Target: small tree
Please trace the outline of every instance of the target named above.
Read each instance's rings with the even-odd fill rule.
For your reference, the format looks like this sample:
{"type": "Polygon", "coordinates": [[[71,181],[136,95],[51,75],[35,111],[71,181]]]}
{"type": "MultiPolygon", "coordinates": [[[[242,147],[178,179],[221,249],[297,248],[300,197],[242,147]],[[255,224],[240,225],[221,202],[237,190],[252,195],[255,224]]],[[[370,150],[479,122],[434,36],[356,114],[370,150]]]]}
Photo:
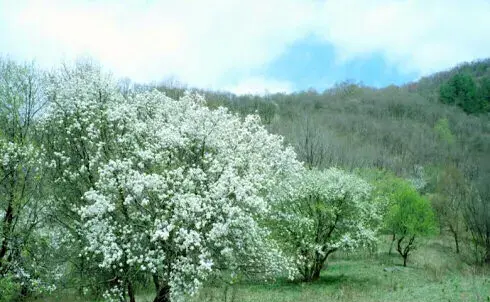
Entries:
{"type": "Polygon", "coordinates": [[[456,167],[450,166],[444,169],[437,179],[436,187],[436,191],[432,199],[434,205],[440,221],[441,225],[446,227],[453,236],[455,244],[456,253],[460,253],[460,236],[464,229],[465,224],[464,217],[464,211],[466,207],[466,202],[470,195],[470,189],[462,173],[456,168],[456,167]]]}
{"type": "Polygon", "coordinates": [[[319,278],[321,270],[329,255],[340,249],[346,249],[350,250],[369,245],[375,241],[375,236],[378,219],[378,208],[370,199],[371,186],[361,179],[335,168],[332,168],[324,171],[314,170],[305,170],[302,176],[292,181],[289,188],[281,188],[278,197],[276,220],[277,236],[281,238],[284,244],[294,257],[299,271],[304,281],[311,281],[319,278]]]}
{"type": "Polygon", "coordinates": [[[386,224],[394,233],[397,239],[397,250],[403,259],[403,265],[406,266],[409,254],[416,248],[415,239],[418,237],[427,236],[433,233],[436,227],[436,222],[434,218],[434,213],[428,200],[420,195],[413,187],[407,183],[403,186],[399,187],[394,195],[395,199],[395,203],[391,207],[386,218],[386,224]]]}
{"type": "MultiPolygon", "coordinates": [[[[373,202],[376,202],[380,211],[380,215],[383,217],[387,216],[391,208],[398,202],[397,197],[401,188],[406,188],[407,182],[401,178],[398,177],[391,172],[386,170],[374,169],[361,169],[357,171],[361,177],[369,182],[373,188],[372,192],[373,202]]],[[[392,238],[388,253],[391,255],[396,238],[396,232],[385,218],[380,230],[384,234],[390,234],[392,238]]]]}

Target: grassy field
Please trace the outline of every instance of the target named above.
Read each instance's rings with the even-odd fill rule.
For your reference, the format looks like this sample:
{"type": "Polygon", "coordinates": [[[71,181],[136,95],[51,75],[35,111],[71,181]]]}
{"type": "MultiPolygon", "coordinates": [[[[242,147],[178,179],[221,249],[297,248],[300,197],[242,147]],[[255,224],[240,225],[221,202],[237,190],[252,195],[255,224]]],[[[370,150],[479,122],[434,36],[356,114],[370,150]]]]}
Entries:
{"type": "MultiPolygon", "coordinates": [[[[292,302],[325,301],[410,301],[418,302],[427,301],[490,301],[490,272],[488,268],[469,265],[462,261],[462,257],[454,253],[449,238],[430,240],[414,253],[409,261],[409,266],[405,268],[401,266],[401,259],[396,252],[391,256],[386,253],[386,245],[380,246],[380,252],[373,255],[337,254],[330,260],[327,268],[323,272],[320,280],[309,284],[282,280],[269,284],[247,282],[225,287],[206,287],[198,296],[188,299],[193,302],[203,301],[214,302],[292,302]]],[[[37,301],[76,301],[91,302],[93,301],[74,298],[70,300],[65,295],[37,301]]],[[[138,302],[152,302],[152,295],[138,295],[138,302]]]]}

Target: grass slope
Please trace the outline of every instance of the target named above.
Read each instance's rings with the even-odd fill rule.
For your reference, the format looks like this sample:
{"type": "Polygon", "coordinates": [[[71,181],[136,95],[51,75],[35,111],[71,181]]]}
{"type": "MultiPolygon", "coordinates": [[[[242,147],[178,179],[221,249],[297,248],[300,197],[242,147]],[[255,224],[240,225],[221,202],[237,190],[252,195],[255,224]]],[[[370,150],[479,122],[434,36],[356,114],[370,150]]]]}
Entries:
{"type": "MultiPolygon", "coordinates": [[[[388,241],[381,245],[378,253],[370,254],[366,253],[358,254],[338,254],[333,257],[317,282],[311,283],[292,282],[285,280],[279,280],[275,283],[267,284],[256,282],[244,282],[231,286],[210,286],[201,291],[199,295],[188,300],[192,302],[293,302],[320,301],[410,301],[419,302],[428,301],[432,302],[441,301],[490,301],[490,272],[487,268],[472,266],[463,262],[461,257],[453,252],[452,243],[449,238],[429,240],[409,258],[409,263],[407,268],[401,267],[402,260],[396,252],[391,255],[387,255],[388,241]]],[[[55,302],[60,301],[76,301],[91,302],[94,300],[85,300],[77,298],[68,299],[66,294],[37,301],[55,302]]],[[[149,295],[139,295],[137,301],[142,302],[151,302],[153,297],[149,295]]],[[[468,246],[463,252],[469,253],[468,246]]]]}

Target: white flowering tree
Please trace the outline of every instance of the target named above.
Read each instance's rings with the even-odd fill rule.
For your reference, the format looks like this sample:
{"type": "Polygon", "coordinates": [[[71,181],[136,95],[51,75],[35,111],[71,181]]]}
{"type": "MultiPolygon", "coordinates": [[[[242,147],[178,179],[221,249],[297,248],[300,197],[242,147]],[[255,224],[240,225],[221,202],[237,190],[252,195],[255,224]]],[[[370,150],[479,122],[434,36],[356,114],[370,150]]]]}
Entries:
{"type": "Polygon", "coordinates": [[[120,132],[108,118],[107,113],[109,107],[116,108],[118,103],[122,102],[122,98],[112,81],[111,77],[101,72],[99,67],[89,61],[79,61],[73,66],[67,66],[51,74],[48,88],[49,104],[43,111],[40,128],[43,135],[43,152],[46,158],[44,178],[49,181],[49,198],[51,205],[50,218],[53,228],[58,229],[56,245],[60,247],[59,261],[67,264],[65,278],[78,288],[80,295],[90,290],[93,294],[105,290],[104,281],[112,278],[111,272],[101,271],[97,264],[82,256],[81,252],[87,244],[87,239],[83,229],[83,222],[78,210],[88,202],[83,198],[85,192],[95,187],[98,177],[98,169],[113,156],[115,145],[120,132]]]}
{"type": "Polygon", "coordinates": [[[59,189],[69,188],[68,192],[59,198],[63,204],[72,203],[80,220],[80,228],[74,231],[86,247],[82,256],[111,274],[112,289],[105,294],[107,299],[123,300],[126,292],[134,302],[133,280],[142,276],[151,276],[156,286],[156,301],[179,301],[187,294],[195,294],[209,277],[225,272],[231,276],[241,273],[275,273],[284,269],[285,262],[278,248],[269,238],[269,232],[262,222],[269,213],[270,191],[284,178],[299,171],[301,167],[292,149],[283,147],[282,138],[268,133],[261,125],[257,116],[249,116],[243,120],[221,108],[209,110],[200,96],[188,94],[179,100],[173,100],[156,91],[140,93],[128,98],[122,98],[112,85],[95,72],[79,72],[60,79],[55,90],[56,98],[47,114],[46,125],[59,125],[63,134],[56,137],[50,148],[53,160],[50,164],[58,176],[59,189]],[[64,148],[56,149],[56,144],[64,144],[64,148]]]}
{"type": "Polygon", "coordinates": [[[323,171],[315,170],[305,170],[302,176],[292,180],[287,186],[280,187],[275,218],[277,229],[277,236],[281,237],[288,250],[294,255],[299,273],[305,282],[319,279],[321,271],[329,255],[340,249],[350,250],[369,245],[376,240],[375,236],[379,218],[378,210],[376,204],[371,202],[370,193],[371,189],[370,185],[358,177],[347,173],[335,168],[331,168],[323,171]]]}

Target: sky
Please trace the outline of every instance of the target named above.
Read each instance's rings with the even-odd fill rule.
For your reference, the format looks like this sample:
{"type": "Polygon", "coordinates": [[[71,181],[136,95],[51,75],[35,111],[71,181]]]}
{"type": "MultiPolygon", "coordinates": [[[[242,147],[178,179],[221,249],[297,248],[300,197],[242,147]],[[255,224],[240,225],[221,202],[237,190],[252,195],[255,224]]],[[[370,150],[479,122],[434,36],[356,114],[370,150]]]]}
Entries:
{"type": "Polygon", "coordinates": [[[416,80],[422,76],[450,68],[462,62],[490,57],[490,0],[247,0],[139,0],[49,0],[0,0],[0,55],[20,61],[34,61],[42,67],[50,68],[83,56],[93,58],[117,77],[127,77],[136,82],[160,82],[173,79],[192,87],[230,91],[236,93],[292,92],[312,88],[322,91],[337,83],[348,80],[376,87],[401,84],[416,80]]]}

